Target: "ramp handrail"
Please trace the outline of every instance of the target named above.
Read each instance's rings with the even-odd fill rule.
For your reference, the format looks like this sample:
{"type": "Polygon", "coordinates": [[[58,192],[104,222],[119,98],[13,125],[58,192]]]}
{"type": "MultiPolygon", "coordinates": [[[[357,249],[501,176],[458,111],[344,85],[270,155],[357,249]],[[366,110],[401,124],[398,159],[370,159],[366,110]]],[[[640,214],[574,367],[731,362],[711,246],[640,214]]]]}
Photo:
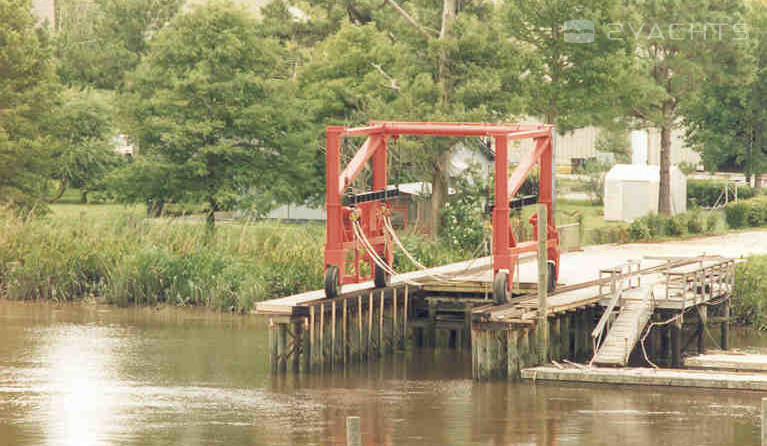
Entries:
{"type": "MultiPolygon", "coordinates": [[[[641,287],[641,273],[640,262],[635,260],[630,260],[613,268],[605,270],[600,270],[600,275],[609,274],[609,281],[611,297],[609,302],[595,328],[591,334],[594,346],[594,357],[595,359],[600,348],[599,341],[604,334],[611,316],[616,306],[623,306],[619,304],[623,296],[623,291],[625,288],[632,289],[641,287]],[[636,286],[632,283],[632,279],[635,275],[637,278],[636,286]]],[[[600,283],[600,294],[603,294],[602,289],[605,283],[600,283]]]]}

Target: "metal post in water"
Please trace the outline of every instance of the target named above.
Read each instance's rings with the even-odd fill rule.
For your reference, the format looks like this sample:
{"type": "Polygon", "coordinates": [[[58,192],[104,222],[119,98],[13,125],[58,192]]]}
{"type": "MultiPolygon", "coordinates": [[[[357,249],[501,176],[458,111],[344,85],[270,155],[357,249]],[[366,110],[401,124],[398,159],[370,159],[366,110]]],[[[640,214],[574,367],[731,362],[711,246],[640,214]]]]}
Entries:
{"type": "Polygon", "coordinates": [[[361,444],[360,421],[360,417],[356,416],[351,416],[346,418],[346,434],[347,440],[346,442],[347,446],[360,446],[361,444]]]}

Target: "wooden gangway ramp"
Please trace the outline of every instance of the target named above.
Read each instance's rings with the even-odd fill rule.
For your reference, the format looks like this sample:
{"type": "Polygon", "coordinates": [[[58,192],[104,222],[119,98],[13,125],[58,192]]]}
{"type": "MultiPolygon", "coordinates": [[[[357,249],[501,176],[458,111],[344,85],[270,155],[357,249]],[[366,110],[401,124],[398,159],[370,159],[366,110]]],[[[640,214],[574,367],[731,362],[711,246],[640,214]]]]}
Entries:
{"type": "Polygon", "coordinates": [[[475,373],[480,379],[502,377],[519,377],[526,365],[541,364],[550,360],[577,362],[581,365],[598,364],[603,366],[622,367],[632,363],[660,363],[665,366],[680,367],[683,352],[697,339],[699,353],[704,349],[703,337],[709,314],[722,324],[722,346],[726,348],[729,314],[729,301],[734,285],[735,261],[716,256],[705,256],[678,258],[663,258],[648,256],[640,262],[628,262],[613,267],[600,269],[600,278],[592,281],[563,286],[547,297],[546,316],[547,326],[539,327],[537,298],[531,296],[514,299],[509,304],[481,306],[473,310],[472,333],[475,373]],[[543,344],[535,336],[542,328],[549,331],[543,344]],[[532,350],[537,345],[544,345],[546,352],[532,350]]]}
{"type": "Polygon", "coordinates": [[[621,303],[621,309],[594,358],[593,363],[605,366],[626,366],[632,351],[640,338],[653,313],[654,309],[649,294],[649,287],[643,287],[627,291],[621,303]]]}

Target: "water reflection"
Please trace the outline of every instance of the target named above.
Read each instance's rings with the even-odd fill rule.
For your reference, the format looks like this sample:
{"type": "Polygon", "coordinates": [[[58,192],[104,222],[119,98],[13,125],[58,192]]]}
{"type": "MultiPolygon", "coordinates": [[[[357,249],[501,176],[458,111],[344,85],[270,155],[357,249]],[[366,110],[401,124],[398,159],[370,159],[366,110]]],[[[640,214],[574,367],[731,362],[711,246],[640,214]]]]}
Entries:
{"type": "Polygon", "coordinates": [[[121,341],[119,334],[109,327],[66,324],[58,327],[35,331],[33,336],[41,338],[39,379],[34,382],[46,396],[45,401],[32,417],[45,421],[44,436],[47,445],[94,446],[108,443],[109,439],[117,437],[122,433],[112,420],[117,417],[121,400],[119,375],[115,371],[116,351],[121,341]]]}
{"type": "MultiPolygon", "coordinates": [[[[345,416],[361,415],[363,440],[366,445],[645,445],[738,445],[759,444],[759,393],[679,389],[472,382],[469,354],[451,350],[413,350],[379,361],[324,375],[271,377],[267,372],[265,320],[191,311],[39,305],[0,302],[0,445],[205,445],[217,443],[232,445],[344,445],[345,416]]],[[[752,343],[754,338],[737,338],[752,343]]]]}

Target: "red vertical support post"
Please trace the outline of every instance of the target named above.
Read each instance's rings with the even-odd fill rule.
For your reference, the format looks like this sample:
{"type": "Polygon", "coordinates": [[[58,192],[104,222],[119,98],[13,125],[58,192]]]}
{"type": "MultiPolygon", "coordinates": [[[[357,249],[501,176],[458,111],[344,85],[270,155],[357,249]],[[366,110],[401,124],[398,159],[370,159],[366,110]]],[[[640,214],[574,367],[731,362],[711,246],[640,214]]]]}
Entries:
{"type": "Polygon", "coordinates": [[[333,264],[339,268],[339,279],[342,279],[344,270],[343,229],[343,212],[341,202],[341,196],[339,192],[340,170],[340,149],[341,137],[345,129],[343,126],[327,126],[326,131],[326,233],[325,258],[325,268],[333,264]]]}
{"type": "Polygon", "coordinates": [[[387,137],[384,135],[375,135],[370,137],[376,141],[370,141],[379,148],[374,153],[372,157],[373,169],[373,190],[377,190],[384,189],[387,184],[387,137]]]}
{"type": "MultiPolygon", "coordinates": [[[[539,194],[539,202],[545,204],[547,208],[547,223],[548,229],[547,233],[548,240],[558,240],[558,234],[556,229],[553,205],[554,168],[553,163],[553,135],[550,135],[544,139],[545,148],[541,154],[539,162],[540,169],[539,194]]],[[[559,259],[560,255],[558,243],[554,246],[547,248],[547,259],[555,263],[555,273],[558,277],[559,259]]],[[[555,276],[552,280],[556,280],[555,276]]]]}
{"type": "Polygon", "coordinates": [[[501,269],[507,269],[511,275],[511,260],[509,248],[509,208],[508,185],[508,139],[507,135],[495,135],[495,190],[493,216],[493,270],[495,274],[501,269]]]}
{"type": "MultiPolygon", "coordinates": [[[[388,136],[384,134],[380,135],[372,135],[373,142],[377,148],[372,157],[373,171],[373,190],[375,191],[387,188],[387,154],[388,136]]],[[[376,208],[373,220],[376,227],[370,229],[379,230],[383,230],[383,222],[377,220],[378,212],[376,208]]],[[[393,262],[391,249],[387,249],[383,258],[390,264],[393,262]]],[[[386,205],[380,203],[376,205],[380,208],[386,205]]]]}

